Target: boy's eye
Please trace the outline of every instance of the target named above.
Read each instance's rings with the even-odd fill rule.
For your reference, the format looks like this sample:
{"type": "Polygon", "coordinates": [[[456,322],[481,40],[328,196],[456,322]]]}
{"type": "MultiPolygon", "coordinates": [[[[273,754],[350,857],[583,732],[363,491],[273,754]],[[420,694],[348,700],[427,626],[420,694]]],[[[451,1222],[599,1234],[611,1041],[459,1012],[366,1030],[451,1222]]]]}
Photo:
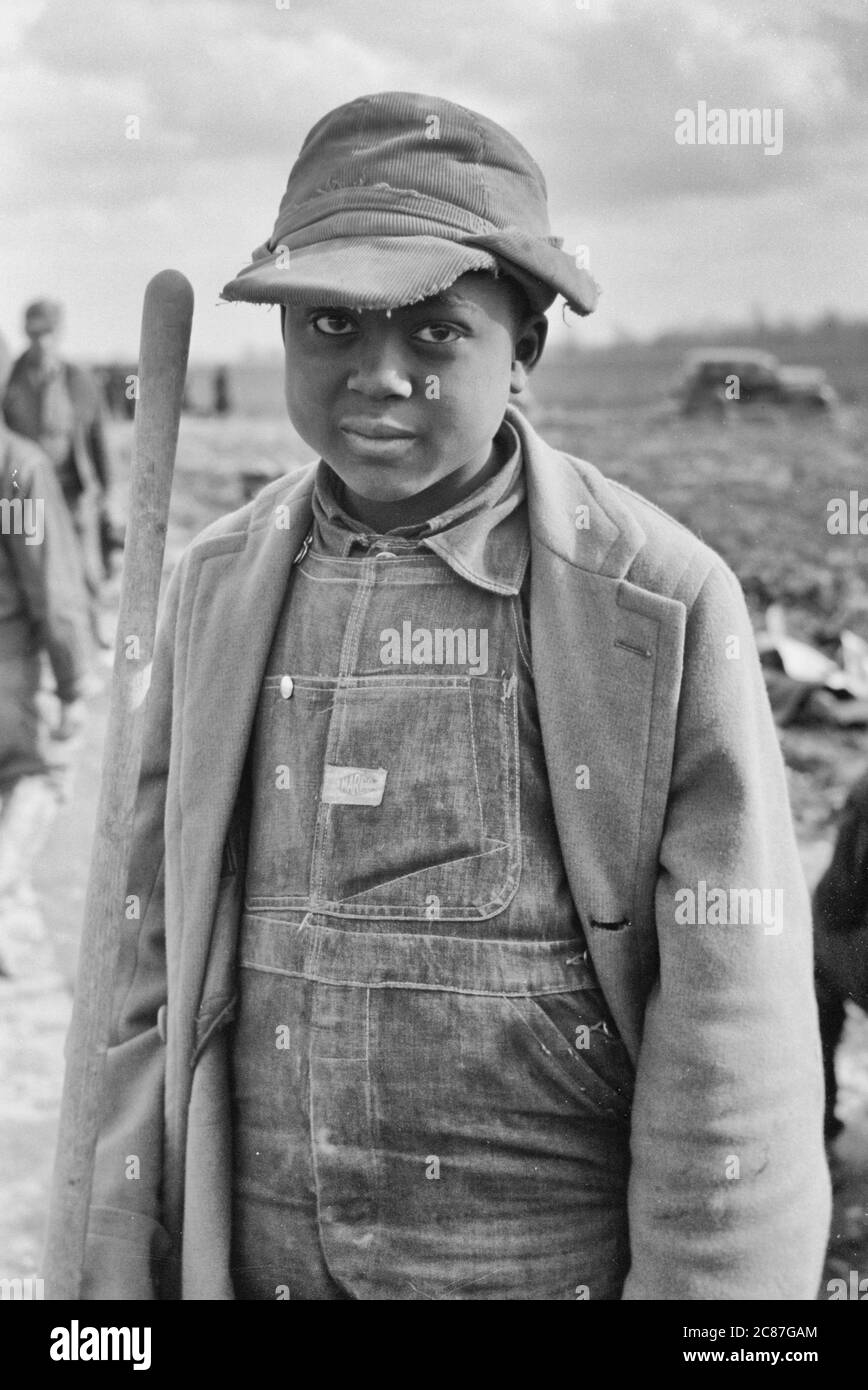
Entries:
{"type": "Polygon", "coordinates": [[[443,323],[427,324],[417,330],[414,336],[420,338],[423,342],[441,344],[455,342],[462,336],[461,332],[451,324],[443,323]],[[422,335],[431,335],[426,337],[422,335]]]}
{"type": "Polygon", "coordinates": [[[310,321],[317,331],[327,336],[345,336],[355,330],[355,325],[352,319],[343,314],[326,312],[313,315],[310,321]]]}

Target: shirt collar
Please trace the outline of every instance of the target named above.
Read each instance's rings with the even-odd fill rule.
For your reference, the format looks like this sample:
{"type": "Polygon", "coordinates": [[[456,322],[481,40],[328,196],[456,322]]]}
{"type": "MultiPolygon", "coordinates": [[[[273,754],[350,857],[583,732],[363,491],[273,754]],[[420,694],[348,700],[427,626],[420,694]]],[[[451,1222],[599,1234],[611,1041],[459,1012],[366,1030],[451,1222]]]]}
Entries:
{"type": "MultiPolygon", "coordinates": [[[[505,419],[497,436],[507,456],[495,475],[461,502],[424,522],[384,533],[399,554],[425,546],[445,561],[455,573],[483,588],[499,594],[518,594],[523,583],[530,551],[524,470],[520,440],[512,425],[505,419]]],[[[325,461],[321,460],[316,474],[313,498],[313,535],[320,549],[347,557],[354,551],[381,548],[384,537],[371,532],[345,511],[340,501],[341,481],[325,461]]]]}

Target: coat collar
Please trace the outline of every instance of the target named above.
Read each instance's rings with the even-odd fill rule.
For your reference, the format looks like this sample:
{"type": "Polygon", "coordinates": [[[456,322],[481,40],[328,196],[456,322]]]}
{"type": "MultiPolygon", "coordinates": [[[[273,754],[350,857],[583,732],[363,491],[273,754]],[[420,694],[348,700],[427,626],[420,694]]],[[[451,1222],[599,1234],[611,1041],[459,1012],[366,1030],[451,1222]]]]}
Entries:
{"type": "Polygon", "coordinates": [[[628,572],[633,559],[646,543],[645,532],[621,500],[615,487],[593,465],[555,450],[544,441],[515,407],[508,407],[507,416],[521,439],[526,468],[530,525],[533,538],[569,564],[604,577],[621,578],[628,572]]]}

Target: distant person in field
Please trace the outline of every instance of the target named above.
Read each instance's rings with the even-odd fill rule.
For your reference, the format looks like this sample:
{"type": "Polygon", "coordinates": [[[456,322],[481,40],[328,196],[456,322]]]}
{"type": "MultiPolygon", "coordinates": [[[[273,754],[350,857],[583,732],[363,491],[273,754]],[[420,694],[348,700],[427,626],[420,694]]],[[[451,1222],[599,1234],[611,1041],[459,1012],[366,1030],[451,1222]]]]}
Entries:
{"type": "Polygon", "coordinates": [[[517,138],[485,116],[437,97],[390,91],[361,97],[323,116],[301,145],[271,235],[222,293],[227,300],[280,305],[288,416],[319,461],[276,482],[190,543],[166,590],[146,711],[144,750],[90,1215],[83,1297],[333,1301],[814,1299],[820,1281],[831,1214],[809,902],[792,827],[784,769],[742,591],[722,559],[675,521],[586,462],[548,446],[514,404],[540,360],[557,295],[582,316],[594,310],[598,287],[550,231],[544,175],[517,138]]]}
{"type": "Polygon", "coordinates": [[[232,409],[232,402],[230,390],[230,382],[228,370],[224,365],[216,369],[214,376],[214,414],[223,415],[230,413],[232,409]]]}
{"type": "Polygon", "coordinates": [[[846,1021],[845,1005],[848,999],[868,1013],[868,771],[851,786],[842,814],[832,858],[815,891],[814,906],[816,975],[826,1081],[826,1137],[833,1140],[844,1126],[836,1114],[837,1086],[835,1059],[846,1021]]]}
{"type": "Polygon", "coordinates": [[[19,946],[4,935],[8,927],[7,902],[25,886],[63,794],[63,784],[46,752],[45,733],[36,696],[41,684],[43,654],[48,658],[59,703],[59,716],[52,737],[65,740],[79,732],[84,718],[83,687],[87,650],[87,600],[77,544],[68,511],[50,459],[31,442],[15,436],[0,423],[0,974],[18,974],[22,968],[19,946]]]}
{"type": "Polygon", "coordinates": [[[13,365],[3,400],[3,415],[10,429],[38,443],[51,461],[71,515],[80,550],[90,602],[91,628],[100,644],[108,647],[100,616],[99,600],[111,550],[121,545],[121,532],[111,516],[111,467],[104,434],[100,393],[91,372],[63,360],[58,349],[63,319],[61,304],[44,298],[27,305],[23,323],[29,346],[13,365]]]}

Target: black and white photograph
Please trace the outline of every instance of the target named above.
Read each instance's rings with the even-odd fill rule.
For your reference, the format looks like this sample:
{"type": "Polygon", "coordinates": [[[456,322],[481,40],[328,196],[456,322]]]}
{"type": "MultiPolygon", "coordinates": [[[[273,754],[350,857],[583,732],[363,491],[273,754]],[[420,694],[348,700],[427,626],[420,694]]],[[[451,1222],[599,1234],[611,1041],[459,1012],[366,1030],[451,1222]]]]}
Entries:
{"type": "Polygon", "coordinates": [[[175,1301],[556,1301],[674,1305],[595,1322],[643,1364],[629,1329],[657,1326],[667,1363],[830,1363],[853,1321],[816,1305],[868,1298],[868,4],[846,0],[4,0],[0,17],[0,1183],[0,1300],[51,1305],[45,1332],[18,1341],[27,1366],[114,1361],[164,1375],[175,1301]]]}

